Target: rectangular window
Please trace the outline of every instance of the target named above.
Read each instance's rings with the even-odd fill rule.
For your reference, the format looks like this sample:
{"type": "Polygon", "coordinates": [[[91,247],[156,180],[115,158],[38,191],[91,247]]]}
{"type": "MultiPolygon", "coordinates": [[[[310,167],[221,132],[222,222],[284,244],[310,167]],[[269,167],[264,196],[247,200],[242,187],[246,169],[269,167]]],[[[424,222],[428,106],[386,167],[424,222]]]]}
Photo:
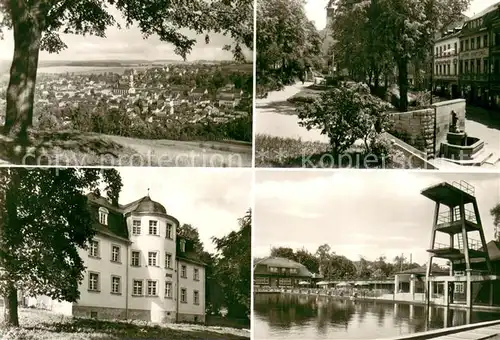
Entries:
{"type": "Polygon", "coordinates": [[[88,290],[93,291],[99,291],[99,274],[97,273],[91,273],[93,272],[89,273],[89,286],[88,290]]]}
{"type": "Polygon", "coordinates": [[[158,253],[156,252],[148,252],[148,266],[157,266],[157,257],[158,253]]]}
{"type": "Polygon", "coordinates": [[[278,271],[278,268],[276,267],[269,267],[269,271],[275,273],[279,272],[278,271]]]}
{"type": "Polygon", "coordinates": [[[143,281],[141,280],[133,280],[133,295],[140,296],[144,295],[143,294],[143,281]]]}
{"type": "Polygon", "coordinates": [[[187,278],[187,267],[184,265],[182,265],[181,268],[181,277],[183,278],[187,278]]]}
{"type": "Polygon", "coordinates": [[[166,238],[171,239],[173,239],[173,225],[171,223],[167,223],[166,228],[166,238]]]}
{"type": "Polygon", "coordinates": [[[440,46],[439,49],[439,56],[442,56],[442,46],[440,46]]]}
{"type": "Polygon", "coordinates": [[[180,242],[180,250],[181,252],[185,252],[186,250],[185,251],[186,241],[183,239],[181,239],[180,242]]]}
{"type": "Polygon", "coordinates": [[[185,288],[181,288],[181,303],[187,303],[187,290],[185,288]]]}
{"type": "Polygon", "coordinates": [[[469,49],[469,40],[465,40],[465,50],[468,51],[469,49]]]}
{"type": "Polygon", "coordinates": [[[170,282],[166,282],[165,285],[165,297],[168,298],[172,298],[172,283],[170,282]]]}
{"type": "Polygon", "coordinates": [[[284,286],[290,286],[292,284],[291,279],[292,278],[279,278],[279,285],[284,286]]]}
{"type": "Polygon", "coordinates": [[[157,221],[150,220],[149,223],[149,234],[152,235],[158,235],[158,232],[157,221]]]}
{"type": "Polygon", "coordinates": [[[91,240],[93,241],[90,241],[89,254],[90,256],[95,257],[99,257],[99,242],[95,240],[91,240]]]}
{"type": "Polygon", "coordinates": [[[199,281],[199,270],[198,268],[194,268],[193,273],[193,277],[195,281],[199,281]]]}
{"type": "Polygon", "coordinates": [[[478,59],[476,61],[476,66],[477,72],[475,73],[480,74],[481,72],[481,61],[482,60],[478,59]]]}
{"type": "Polygon", "coordinates": [[[457,48],[457,43],[454,43],[454,53],[452,54],[456,55],[458,53],[457,48]]]}
{"type": "Polygon", "coordinates": [[[103,225],[108,225],[108,213],[107,209],[103,208],[100,208],[99,211],[99,223],[103,225]]]}
{"type": "Polygon", "coordinates": [[[118,246],[113,245],[112,248],[111,261],[114,262],[120,262],[120,247],[118,246]]]}
{"type": "Polygon", "coordinates": [[[133,220],[132,230],[132,234],[135,235],[140,235],[141,233],[141,221],[139,220],[133,220]]]}
{"type": "Polygon", "coordinates": [[[489,73],[489,66],[488,59],[484,59],[483,62],[483,72],[487,74],[489,73]]]}
{"type": "Polygon", "coordinates": [[[165,268],[170,268],[171,270],[172,266],[172,255],[168,253],[166,253],[165,256],[165,268]]]}
{"type": "Polygon", "coordinates": [[[117,276],[112,276],[112,288],[111,292],[114,294],[120,294],[121,292],[121,283],[120,285],[121,278],[117,276]]]}
{"type": "Polygon", "coordinates": [[[462,41],[460,41],[460,51],[461,53],[464,49],[464,42],[462,41]]]}
{"type": "Polygon", "coordinates": [[[193,296],[193,302],[195,305],[199,305],[200,301],[199,303],[199,291],[196,291],[195,289],[193,296]]]}
{"type": "Polygon", "coordinates": [[[138,267],[141,265],[140,256],[140,252],[138,251],[132,251],[131,262],[131,266],[138,267]]]}
{"type": "Polygon", "coordinates": [[[481,47],[481,37],[477,37],[476,39],[476,43],[477,49],[480,49],[481,47]]]}
{"type": "Polygon", "coordinates": [[[457,282],[459,283],[455,283],[454,292],[457,293],[462,293],[463,295],[464,291],[464,283],[457,282]]]}
{"type": "Polygon", "coordinates": [[[475,48],[475,39],[473,38],[471,38],[470,42],[471,50],[474,50],[475,48]]]}
{"type": "Polygon", "coordinates": [[[150,296],[157,296],[157,281],[149,280],[147,282],[147,295],[150,296]]]}
{"type": "Polygon", "coordinates": [[[463,72],[463,62],[464,61],[460,60],[459,67],[459,73],[462,74],[463,72]]]}
{"type": "Polygon", "coordinates": [[[488,47],[488,35],[484,35],[483,40],[483,47],[486,47],[484,48],[488,47]]]}

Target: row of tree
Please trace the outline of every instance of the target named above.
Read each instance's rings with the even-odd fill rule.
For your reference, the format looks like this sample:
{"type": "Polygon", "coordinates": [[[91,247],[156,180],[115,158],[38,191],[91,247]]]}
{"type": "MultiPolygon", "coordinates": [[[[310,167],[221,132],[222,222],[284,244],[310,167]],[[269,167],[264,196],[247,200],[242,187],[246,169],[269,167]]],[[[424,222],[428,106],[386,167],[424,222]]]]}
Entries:
{"type": "MultiPolygon", "coordinates": [[[[32,296],[46,295],[59,300],[76,302],[80,295],[78,288],[84,277],[85,265],[78,253],[79,248],[87,249],[89,242],[96,234],[92,226],[96,218],[89,209],[86,194],[100,187],[113,204],[118,204],[120,192],[123,185],[120,174],[114,169],[88,169],[82,168],[54,169],[2,168],[0,173],[0,294],[5,300],[5,322],[9,325],[18,326],[18,290],[32,296]]],[[[223,237],[213,239],[216,250],[215,254],[204,251],[196,228],[185,224],[178,232],[196,241],[196,250],[201,260],[206,263],[206,302],[207,314],[218,314],[223,309],[227,309],[227,317],[250,320],[251,214],[249,210],[239,221],[239,228],[223,237]]]]}
{"type": "Polygon", "coordinates": [[[252,219],[250,209],[239,221],[239,229],[221,238],[212,237],[217,253],[212,254],[204,250],[197,228],[187,224],[183,225],[179,230],[179,234],[187,237],[194,241],[196,254],[206,264],[205,271],[206,288],[205,293],[205,305],[207,315],[220,315],[223,310],[227,310],[227,317],[249,323],[250,317],[251,265],[251,227],[252,219]]]}
{"type": "MultiPolygon", "coordinates": [[[[188,141],[209,141],[232,140],[252,142],[252,118],[250,114],[242,117],[229,119],[225,122],[217,122],[206,120],[194,123],[181,123],[166,116],[156,118],[154,122],[148,123],[142,115],[132,118],[123,110],[115,108],[109,108],[106,103],[96,110],[84,106],[77,108],[68,107],[62,110],[57,109],[51,110],[41,110],[39,119],[38,127],[45,130],[56,131],[70,128],[83,132],[92,132],[136,138],[155,139],[164,139],[188,141]],[[69,127],[66,123],[65,117],[69,118],[69,127]]],[[[189,116],[189,112],[184,114],[189,116]]]]}
{"type": "Polygon", "coordinates": [[[335,42],[334,49],[335,59],[341,69],[347,69],[350,75],[359,81],[368,82],[377,91],[383,78],[386,86],[390,77],[395,73],[400,92],[399,107],[400,111],[406,111],[408,106],[409,70],[411,65],[418,82],[420,76],[430,62],[433,52],[433,45],[436,34],[447,28],[462,17],[462,13],[468,8],[471,0],[425,0],[421,1],[381,0],[331,0],[328,6],[333,6],[335,10],[331,25],[330,31],[335,42]]]}
{"type": "Polygon", "coordinates": [[[256,69],[257,84],[261,91],[280,89],[283,85],[287,85],[304,76],[307,69],[320,69],[323,62],[322,57],[322,35],[316,28],[313,22],[308,19],[305,12],[305,2],[301,0],[257,0],[257,31],[256,46],[257,50],[256,69]]]}
{"type": "Polygon", "coordinates": [[[271,251],[271,256],[282,257],[295,261],[303,265],[313,273],[321,273],[326,280],[353,280],[358,279],[362,280],[371,279],[385,279],[390,278],[396,273],[406,270],[420,267],[419,264],[411,262],[403,255],[395,257],[392,261],[388,261],[385,256],[380,256],[372,262],[362,257],[357,261],[352,261],[344,256],[335,253],[328,244],[320,245],[314,254],[305,249],[295,250],[285,247],[274,247],[271,251]]]}

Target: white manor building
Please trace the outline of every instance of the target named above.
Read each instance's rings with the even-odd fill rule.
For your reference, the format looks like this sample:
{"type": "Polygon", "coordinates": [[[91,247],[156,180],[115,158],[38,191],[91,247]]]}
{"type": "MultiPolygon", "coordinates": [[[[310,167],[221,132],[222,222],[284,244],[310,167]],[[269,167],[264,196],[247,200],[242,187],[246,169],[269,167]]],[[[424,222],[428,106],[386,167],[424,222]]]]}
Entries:
{"type": "Polygon", "coordinates": [[[87,251],[80,249],[80,255],[87,268],[84,279],[79,288],[81,298],[75,303],[57,302],[45,297],[40,297],[26,301],[28,305],[38,304],[56,311],[79,317],[89,317],[101,319],[138,319],[161,323],[174,322],[205,322],[205,266],[194,254],[192,241],[177,234],[179,220],[167,214],[166,210],[161,204],[150,199],[149,195],[126,205],[114,206],[105,198],[95,193],[87,195],[91,210],[95,215],[95,224],[96,234],[87,251]]]}

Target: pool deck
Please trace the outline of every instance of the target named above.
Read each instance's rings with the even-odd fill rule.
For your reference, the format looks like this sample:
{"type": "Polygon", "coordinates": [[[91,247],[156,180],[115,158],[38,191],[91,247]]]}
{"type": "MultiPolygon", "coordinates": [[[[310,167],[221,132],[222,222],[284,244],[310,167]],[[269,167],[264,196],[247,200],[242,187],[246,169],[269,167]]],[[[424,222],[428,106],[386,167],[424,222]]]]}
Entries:
{"type": "Polygon", "coordinates": [[[447,328],[412,334],[403,335],[384,340],[425,340],[429,339],[438,340],[472,340],[495,339],[500,339],[500,320],[494,320],[496,321],[491,321],[466,325],[447,328]]]}
{"type": "Polygon", "coordinates": [[[490,339],[496,337],[500,334],[500,324],[492,326],[465,331],[453,334],[438,337],[433,339],[440,340],[465,340],[463,339],[475,340],[490,339]]]}

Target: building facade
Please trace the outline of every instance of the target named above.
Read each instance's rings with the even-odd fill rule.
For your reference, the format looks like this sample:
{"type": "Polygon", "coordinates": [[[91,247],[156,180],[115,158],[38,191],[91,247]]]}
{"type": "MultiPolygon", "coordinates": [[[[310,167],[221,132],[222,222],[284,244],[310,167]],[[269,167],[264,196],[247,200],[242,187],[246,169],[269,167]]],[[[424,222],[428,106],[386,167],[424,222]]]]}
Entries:
{"type": "MultiPolygon", "coordinates": [[[[462,96],[472,103],[487,106],[489,101],[490,75],[490,63],[489,48],[491,40],[488,25],[488,20],[490,12],[484,11],[466,21],[460,33],[460,85],[462,96]]],[[[489,8],[494,12],[494,7],[489,8]]]]}
{"type": "Polygon", "coordinates": [[[176,218],[168,214],[164,207],[147,196],[126,205],[114,205],[97,193],[87,195],[90,208],[95,217],[95,227],[96,233],[87,250],[80,249],[79,253],[87,268],[84,279],[79,286],[80,296],[79,300],[62,308],[53,304],[55,308],[79,317],[89,317],[103,319],[140,319],[159,323],[178,322],[205,322],[205,266],[194,253],[193,242],[178,233],[179,223],[176,218]]]}
{"type": "Polygon", "coordinates": [[[454,99],[460,97],[459,88],[459,45],[460,41],[459,37],[460,33],[460,28],[456,28],[448,31],[440,38],[436,42],[434,48],[434,71],[433,92],[437,91],[447,98],[454,99]]]}
{"type": "Polygon", "coordinates": [[[313,283],[314,276],[304,265],[288,259],[279,257],[267,257],[256,262],[254,266],[254,287],[288,288],[293,287],[298,287],[302,285],[313,283]]]}

